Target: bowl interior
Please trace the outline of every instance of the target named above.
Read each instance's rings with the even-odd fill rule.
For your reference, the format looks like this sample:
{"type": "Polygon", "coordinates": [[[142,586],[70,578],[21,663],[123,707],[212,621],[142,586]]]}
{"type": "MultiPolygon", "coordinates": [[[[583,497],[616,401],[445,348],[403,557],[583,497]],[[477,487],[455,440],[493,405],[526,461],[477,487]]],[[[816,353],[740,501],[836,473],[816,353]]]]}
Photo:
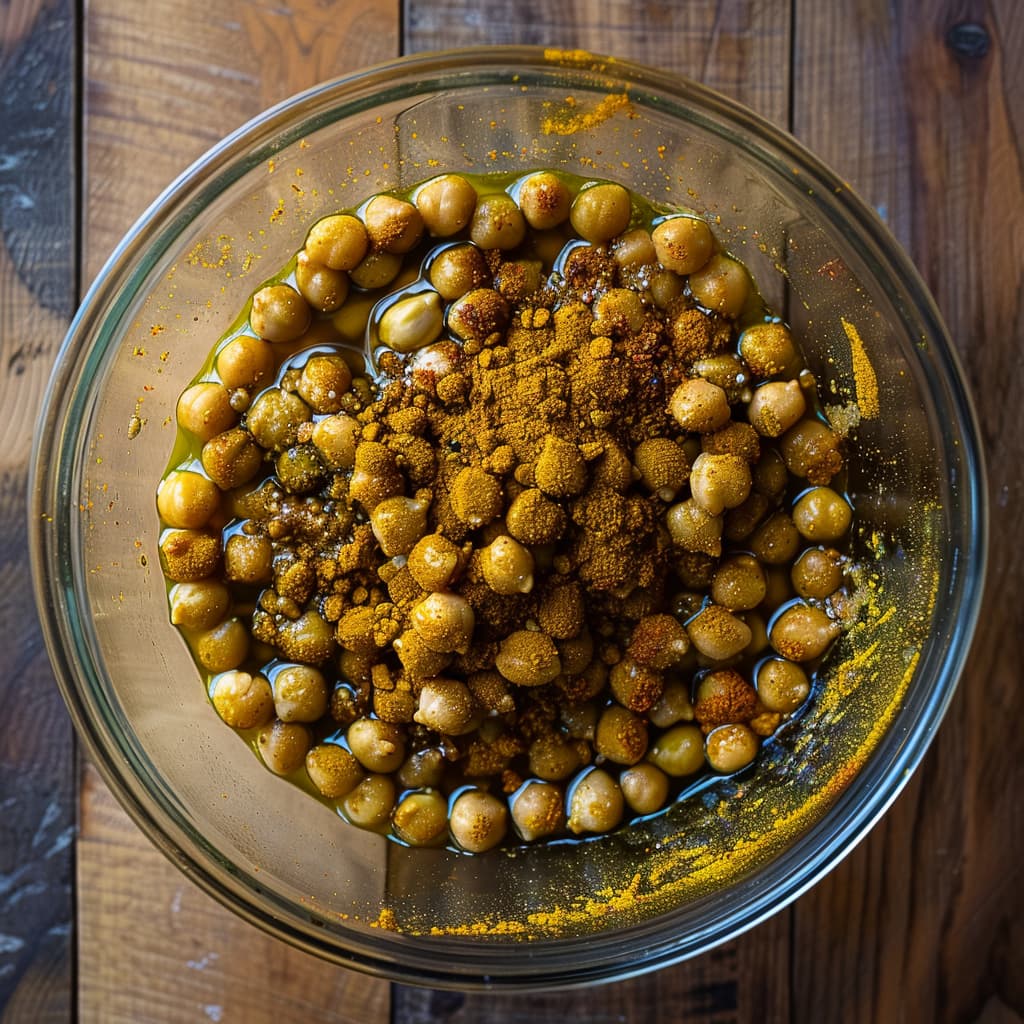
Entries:
{"type": "Polygon", "coordinates": [[[801,150],[747,113],[699,88],[623,64],[493,52],[415,59],[322,88],[276,110],[222,145],[167,192],[112,258],[71,331],[44,415],[37,461],[36,573],[51,649],[72,713],[109,781],[150,834],[203,885],[256,922],[315,952],[400,977],[439,984],[564,983],[617,975],[693,953],[742,929],[793,898],[853,844],[894,797],[921,755],[949,699],[974,621],[984,544],[980,475],[969,407],[933,306],[904,256],[865,207],[801,150]],[[600,839],[467,858],[445,850],[410,850],[355,828],[268,773],[212,711],[190,655],[169,621],[158,554],[154,492],[174,440],[176,399],[252,291],[290,257],[318,216],[445,171],[505,171],[542,167],[612,179],[657,200],[709,215],[726,247],[746,262],[769,301],[794,325],[833,421],[849,431],[863,607],[860,620],[832,655],[819,693],[806,714],[772,741],[754,771],[718,781],[649,822],[600,839]]]}

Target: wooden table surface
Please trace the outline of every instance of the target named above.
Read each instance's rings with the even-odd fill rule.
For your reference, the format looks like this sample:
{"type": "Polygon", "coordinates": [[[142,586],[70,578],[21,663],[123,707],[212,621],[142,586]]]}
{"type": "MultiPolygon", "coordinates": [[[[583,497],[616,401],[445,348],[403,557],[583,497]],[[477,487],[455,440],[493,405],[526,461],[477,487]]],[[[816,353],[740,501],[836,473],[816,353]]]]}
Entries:
{"type": "Polygon", "coordinates": [[[1024,703],[1017,640],[1024,636],[1024,546],[1015,532],[1024,495],[1024,277],[1024,11],[1017,0],[854,0],[677,0],[518,0],[111,0],[0,0],[0,987],[0,1022],[368,1022],[538,1024],[570,1017],[599,1022],[1024,1022],[1024,703]],[[917,264],[944,312],[977,402],[988,460],[993,542],[986,600],[970,661],[949,714],[923,766],[881,824],[832,874],[785,912],[710,954],[644,978],[585,991],[519,997],[467,996],[400,987],[327,965],[262,935],[202,894],[147,843],[80,756],[49,667],[31,604],[26,532],[26,481],[33,424],[55,353],[78,300],[119,237],[166,183],[219,137],[272,103],[323,79],[403,53],[470,43],[537,43],[610,52],[688,75],[744,102],[794,134],[840,172],[881,213],[917,264]]]}

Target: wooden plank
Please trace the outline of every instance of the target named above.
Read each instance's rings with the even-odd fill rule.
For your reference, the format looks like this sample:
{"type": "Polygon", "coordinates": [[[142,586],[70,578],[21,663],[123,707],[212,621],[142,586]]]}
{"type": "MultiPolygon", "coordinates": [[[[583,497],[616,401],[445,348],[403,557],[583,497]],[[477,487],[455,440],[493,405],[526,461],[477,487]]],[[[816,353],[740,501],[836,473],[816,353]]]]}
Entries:
{"type": "MultiPolygon", "coordinates": [[[[84,231],[83,276],[90,280],[130,223],[173,177],[219,138],[268,106],[325,79],[398,54],[398,0],[354,0],[342,3],[300,0],[285,5],[263,0],[211,4],[193,0],[160,0],[142,5],[96,0],[87,5],[85,29],[84,231]]],[[[388,1018],[388,985],[319,962],[268,938],[215,905],[162,860],[122,812],[93,771],[84,774],[79,904],[81,970],[79,1011],[83,1020],[249,1020],[336,1019],[368,1021],[388,1018]],[[152,908],[158,908],[167,927],[153,928],[152,908]],[[223,957],[194,969],[212,950],[223,957]],[[117,961],[123,955],[134,967],[127,971],[117,961]]]]}
{"type": "Polygon", "coordinates": [[[70,0],[0,5],[0,411],[0,674],[0,822],[0,1016],[5,1022],[66,1021],[72,1010],[73,835],[75,824],[74,746],[71,727],[54,682],[32,604],[26,528],[27,477],[33,425],[55,354],[76,301],[74,145],[75,6],[70,0]]]}
{"type": "MultiPolygon", "coordinates": [[[[512,43],[584,48],[632,59],[689,76],[742,101],[784,128],[789,114],[790,7],[786,1],[730,0],[717,4],[638,4],[623,0],[550,4],[527,0],[511,8],[497,0],[468,5],[458,0],[407,0],[404,45],[405,52],[484,43],[512,43]]],[[[789,1020],[790,912],[784,911],[753,931],[707,955],[649,976],[601,988],[528,997],[456,994],[394,986],[394,1019],[411,1024],[538,1024],[574,1018],[630,1024],[687,1019],[694,1022],[784,1022],[789,1020]]]]}
{"type": "Polygon", "coordinates": [[[1015,514],[1023,495],[1024,411],[1018,397],[1024,381],[1024,301],[1020,279],[1024,256],[1024,80],[1020,58],[1024,41],[1024,20],[1012,0],[988,4],[827,5],[797,0],[795,27],[795,132],[882,212],[925,276],[964,359],[987,447],[992,516],[992,550],[987,598],[965,677],[937,741],[913,783],[869,839],[832,875],[797,904],[794,1007],[799,1020],[1024,1020],[1024,889],[1019,852],[1024,846],[1020,796],[1024,782],[1024,740],[1019,721],[1020,663],[1012,640],[1024,632],[1024,607],[1018,599],[1024,563],[1015,514]]]}

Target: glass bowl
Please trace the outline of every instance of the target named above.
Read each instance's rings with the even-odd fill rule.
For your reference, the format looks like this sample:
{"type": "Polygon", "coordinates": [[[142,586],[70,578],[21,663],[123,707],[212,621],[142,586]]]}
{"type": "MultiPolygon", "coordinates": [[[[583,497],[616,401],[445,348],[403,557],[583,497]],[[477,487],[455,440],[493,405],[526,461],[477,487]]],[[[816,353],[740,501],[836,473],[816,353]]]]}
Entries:
{"type": "Polygon", "coordinates": [[[983,576],[986,524],[983,471],[970,401],[940,316],[914,268],[872,211],[798,143],[741,107],[688,81],[610,58],[529,48],[491,48],[411,57],[325,84],[275,107],[224,140],[171,185],[127,235],[94,283],[63,344],[36,435],[31,526],[35,588],[51,658],[78,731],[114,793],[158,847],[206,891],[267,932],[338,963],[408,982],[454,987],[554,987],[617,978],[677,961],[735,936],[793,900],[845,855],[890,804],[922,757],[949,703],[975,624],[983,576]],[[653,199],[702,211],[797,332],[831,418],[848,432],[854,454],[849,485],[859,511],[854,550],[867,565],[865,610],[829,658],[820,689],[800,723],[767,746],[754,769],[710,783],[663,815],[598,839],[464,857],[447,849],[412,850],[351,826],[266,771],[212,710],[186,646],[169,622],[153,495],[174,441],[174,402],[259,282],[287,261],[318,216],[444,171],[508,171],[542,167],[612,178],[653,199]]]}

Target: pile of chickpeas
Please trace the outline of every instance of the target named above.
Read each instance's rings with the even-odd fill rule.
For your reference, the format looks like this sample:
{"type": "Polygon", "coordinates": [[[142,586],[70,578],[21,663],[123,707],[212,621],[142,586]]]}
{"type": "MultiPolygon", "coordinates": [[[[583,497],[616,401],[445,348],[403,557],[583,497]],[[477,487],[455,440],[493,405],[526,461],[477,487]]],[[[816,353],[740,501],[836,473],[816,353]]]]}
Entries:
{"type": "MultiPolygon", "coordinates": [[[[637,226],[637,198],[613,181],[585,185],[547,171],[529,174],[502,188],[447,173],[400,196],[384,195],[315,223],[289,271],[254,293],[246,326],[220,341],[211,371],[184,391],[176,415],[188,452],[171,467],[158,488],[162,565],[170,583],[170,613],[209,679],[210,699],[221,719],[248,737],[269,769],[313,789],[355,825],[386,832],[412,846],[445,844],[478,854],[514,836],[524,842],[609,831],[630,817],[654,813],[706,768],[730,774],[752,763],[763,741],[806,703],[817,664],[840,633],[852,508],[841,491],[841,439],[816,413],[814,386],[786,326],[762,312],[747,324],[753,289],[744,266],[719,250],[707,222],[693,215],[658,215],[637,226]],[[460,679],[448,666],[474,639],[474,608],[451,588],[467,565],[463,548],[432,526],[429,504],[413,493],[386,445],[365,439],[365,412],[379,396],[373,372],[382,351],[442,384],[453,367],[452,344],[471,352],[503,330],[516,303],[552,286],[567,253],[584,243],[612,255],[622,280],[590,298],[595,315],[638,325],[648,313],[696,309],[731,331],[732,348],[697,358],[667,403],[678,437],[649,437],[627,454],[626,481],[661,503],[664,528],[682,559],[677,592],[667,608],[642,610],[599,658],[588,627],[554,638],[532,623],[503,639],[491,668],[460,679]],[[369,605],[331,612],[305,561],[289,554],[295,537],[326,550],[350,542],[361,523],[371,528],[382,573],[406,572],[424,594],[392,645],[413,683],[401,714],[361,699],[352,679],[385,679],[367,656],[378,623],[369,605]],[[589,673],[599,679],[581,700],[563,699],[557,738],[537,741],[522,758],[513,790],[452,771],[463,737],[493,738],[532,689],[589,673]]],[[[498,596],[529,594],[552,536],[565,529],[564,502],[580,491],[589,469],[574,445],[552,436],[532,469],[536,485],[508,497],[495,475],[467,466],[449,498],[472,538],[481,577],[498,596]]]]}

